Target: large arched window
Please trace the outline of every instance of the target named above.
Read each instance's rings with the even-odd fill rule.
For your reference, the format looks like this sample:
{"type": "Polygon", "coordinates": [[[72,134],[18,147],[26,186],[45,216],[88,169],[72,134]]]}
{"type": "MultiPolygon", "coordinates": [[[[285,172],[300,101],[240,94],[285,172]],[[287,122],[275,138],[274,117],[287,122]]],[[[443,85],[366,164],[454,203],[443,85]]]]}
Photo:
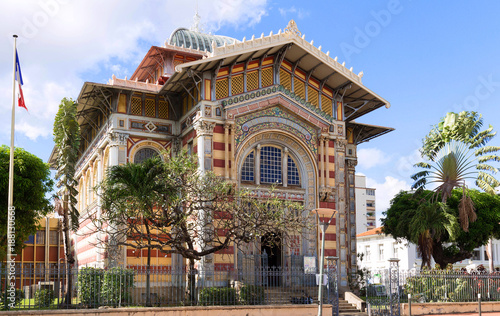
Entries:
{"type": "Polygon", "coordinates": [[[287,148],[273,145],[266,145],[264,146],[257,146],[250,151],[244,159],[240,169],[241,181],[243,183],[266,184],[273,184],[285,186],[301,186],[299,170],[294,159],[289,153],[287,148]]]}
{"type": "Polygon", "coordinates": [[[135,153],[133,162],[136,163],[141,163],[146,160],[153,157],[158,156],[158,152],[155,149],[147,147],[145,148],[140,149],[135,153]]]}

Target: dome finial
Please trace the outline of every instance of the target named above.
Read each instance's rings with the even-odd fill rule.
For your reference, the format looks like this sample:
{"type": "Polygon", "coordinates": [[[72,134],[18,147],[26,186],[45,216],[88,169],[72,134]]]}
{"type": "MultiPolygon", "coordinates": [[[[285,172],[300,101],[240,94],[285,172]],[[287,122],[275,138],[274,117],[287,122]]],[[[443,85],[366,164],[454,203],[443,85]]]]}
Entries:
{"type": "Polygon", "coordinates": [[[193,24],[191,28],[191,30],[198,33],[202,33],[203,31],[200,21],[201,21],[201,17],[198,13],[198,1],[196,1],[196,5],[195,14],[193,18],[193,24]]]}

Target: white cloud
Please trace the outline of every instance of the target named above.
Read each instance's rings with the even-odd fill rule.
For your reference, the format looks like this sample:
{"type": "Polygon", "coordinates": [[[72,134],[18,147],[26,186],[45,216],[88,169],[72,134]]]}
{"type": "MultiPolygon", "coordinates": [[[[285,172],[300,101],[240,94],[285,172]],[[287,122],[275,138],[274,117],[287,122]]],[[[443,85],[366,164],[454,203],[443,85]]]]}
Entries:
{"type": "Polygon", "coordinates": [[[278,8],[278,10],[281,16],[286,18],[288,14],[292,15],[296,15],[298,19],[301,19],[305,17],[309,16],[309,12],[301,8],[298,9],[294,6],[293,6],[289,8],[278,8]]]}
{"type": "Polygon", "coordinates": [[[380,220],[382,213],[389,208],[390,202],[394,196],[402,190],[410,190],[410,184],[403,180],[397,179],[390,176],[386,176],[383,183],[378,183],[373,179],[367,177],[366,182],[367,187],[374,188],[376,189],[376,209],[377,225],[380,226],[380,220]]]}
{"type": "MultiPolygon", "coordinates": [[[[10,117],[12,98],[12,34],[19,34],[18,49],[23,74],[25,99],[29,110],[28,115],[18,111],[16,123],[18,131],[33,139],[40,137],[50,137],[54,117],[60,101],[63,97],[77,97],[84,81],[106,82],[113,73],[122,78],[130,75],[151,45],[160,45],[168,39],[174,28],[191,26],[196,4],[195,0],[187,0],[181,4],[177,1],[169,0],[165,1],[155,0],[148,1],[116,0],[105,1],[91,0],[79,1],[57,0],[3,0],[0,6],[0,73],[5,75],[0,76],[0,117],[10,117]]],[[[258,23],[267,12],[268,0],[214,0],[200,2],[199,13],[208,31],[214,31],[225,25],[230,25],[235,28],[244,28],[258,23]]],[[[7,143],[10,120],[4,119],[4,127],[0,133],[0,143],[7,143]]]]}
{"type": "Polygon", "coordinates": [[[358,160],[358,167],[364,169],[369,169],[381,165],[388,163],[392,159],[385,153],[377,148],[363,148],[358,150],[357,154],[358,160]]]}

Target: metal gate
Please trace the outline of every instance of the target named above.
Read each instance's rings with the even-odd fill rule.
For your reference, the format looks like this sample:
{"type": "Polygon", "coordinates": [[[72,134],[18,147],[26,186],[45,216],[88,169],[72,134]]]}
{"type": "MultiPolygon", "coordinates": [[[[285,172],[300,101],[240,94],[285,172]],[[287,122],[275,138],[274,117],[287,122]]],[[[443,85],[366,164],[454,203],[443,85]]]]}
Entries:
{"type": "Polygon", "coordinates": [[[366,298],[368,315],[373,316],[400,316],[400,298],[403,293],[399,280],[399,259],[390,259],[388,269],[370,271],[366,277],[366,298]]]}
{"type": "Polygon", "coordinates": [[[339,300],[338,277],[338,257],[326,257],[327,265],[327,274],[328,278],[327,289],[327,303],[332,305],[332,315],[339,315],[339,300]]]}

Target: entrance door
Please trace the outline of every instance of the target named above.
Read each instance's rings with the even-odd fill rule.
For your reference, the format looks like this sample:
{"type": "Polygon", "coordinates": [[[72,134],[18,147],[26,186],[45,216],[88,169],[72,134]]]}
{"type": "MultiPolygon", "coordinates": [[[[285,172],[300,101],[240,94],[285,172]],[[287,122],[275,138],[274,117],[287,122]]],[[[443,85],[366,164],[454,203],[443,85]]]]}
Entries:
{"type": "Polygon", "coordinates": [[[263,277],[268,279],[263,281],[270,286],[277,286],[281,285],[282,265],[282,248],[280,239],[274,234],[269,234],[262,237],[261,242],[262,260],[262,264],[264,275],[263,277]]]}

